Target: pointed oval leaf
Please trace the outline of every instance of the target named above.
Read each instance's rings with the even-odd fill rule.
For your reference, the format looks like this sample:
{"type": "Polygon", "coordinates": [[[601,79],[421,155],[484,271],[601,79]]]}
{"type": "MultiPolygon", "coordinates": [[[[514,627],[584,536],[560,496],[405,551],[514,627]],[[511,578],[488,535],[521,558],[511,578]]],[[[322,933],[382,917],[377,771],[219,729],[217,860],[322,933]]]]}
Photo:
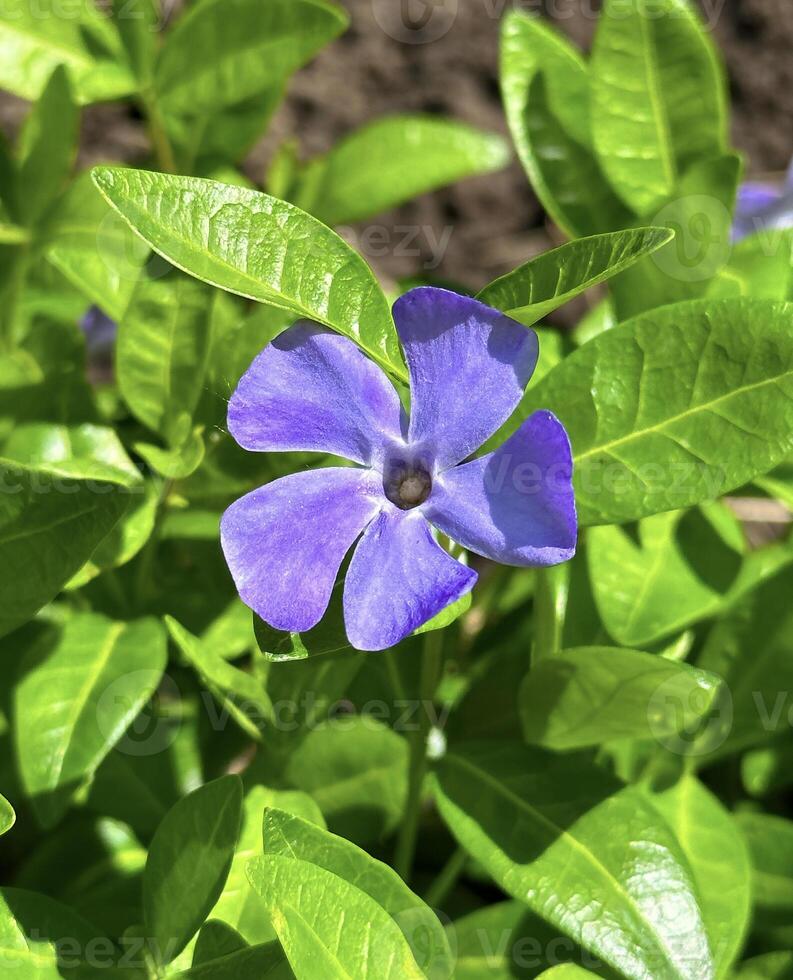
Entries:
{"type": "Polygon", "coordinates": [[[541,660],[530,670],[520,690],[520,703],[525,737],[529,742],[559,751],[599,745],[612,740],[627,738],[664,738],[693,729],[698,721],[708,714],[719,692],[721,679],[715,675],[652,654],[620,648],[594,647],[567,650],[541,660]]]}
{"type": "Polygon", "coordinates": [[[261,193],[208,180],[105,167],[93,169],[94,181],[110,203],[151,246],[177,267],[213,285],[322,323],[354,339],[362,349],[397,377],[406,378],[392,317],[385,297],[372,272],[360,256],[326,226],[294,206],[261,193]]]}
{"type": "Polygon", "coordinates": [[[592,122],[594,142],[603,167],[621,198],[640,215],[649,213],[673,192],[678,176],[694,162],[723,153],[727,143],[724,79],[711,43],[700,26],[687,0],[607,0],[599,22],[592,53],[592,122]]]}
{"type": "Polygon", "coordinates": [[[16,816],[12,806],[3,796],[0,796],[0,835],[4,834],[12,828],[16,820],[16,816]]]}
{"type": "Polygon", "coordinates": [[[514,743],[492,742],[463,746],[446,756],[438,770],[436,796],[442,816],[461,845],[481,864],[502,888],[630,980],[712,980],[713,964],[687,863],[666,823],[637,790],[624,786],[580,757],[551,755],[514,743]]]}
{"type": "Polygon", "coordinates": [[[392,918],[367,894],[344,879],[314,864],[282,855],[266,855],[252,861],[247,868],[250,881],[267,906],[273,925],[296,976],[321,976],[327,980],[351,980],[371,976],[383,980],[422,980],[424,975],[416,963],[406,939],[392,918]]]}
{"type": "Polygon", "coordinates": [[[526,394],[527,411],[543,408],[555,412],[568,429],[574,453],[576,500],[581,524],[623,523],[658,512],[680,509],[723,494],[772,469],[793,450],[793,306],[765,301],[740,300],[681,304],[649,312],[594,338],[552,370],[526,394]]]}
{"type": "Polygon", "coordinates": [[[123,487],[100,481],[74,479],[49,468],[24,466],[0,459],[0,481],[7,492],[0,494],[0,566],[14,570],[14,577],[4,586],[0,600],[0,637],[22,624],[53,599],[71,577],[78,571],[125,511],[130,499],[123,487]]]}
{"type": "Polygon", "coordinates": [[[428,116],[394,116],[378,120],[353,133],[337,145],[325,156],[310,163],[290,199],[331,226],[361,220],[386,211],[414,197],[474,175],[501,169],[509,162],[509,151],[502,138],[459,122],[428,116]]]}
{"type": "Polygon", "coordinates": [[[256,96],[284,80],[345,29],[349,20],[343,9],[325,0],[270,0],[264,5],[258,0],[208,0],[187,10],[167,36],[157,64],[155,79],[156,88],[166,110],[201,116],[256,96]]]}
{"type": "Polygon", "coordinates": [[[28,651],[22,666],[22,676],[15,690],[14,713],[15,739],[22,783],[44,825],[51,825],[61,816],[75,791],[93,774],[150,698],[159,683],[166,661],[165,633],[161,625],[153,619],[121,624],[95,613],[81,613],[68,620],[62,631],[46,631],[28,651]]]}
{"type": "Polygon", "coordinates": [[[410,945],[417,963],[429,980],[448,980],[452,973],[451,951],[443,929],[436,915],[404,882],[392,868],[375,859],[354,844],[292,814],[268,808],[264,815],[263,828],[264,855],[291,856],[318,866],[340,877],[363,891],[392,917],[410,945]]]}
{"type": "Polygon", "coordinates": [[[630,266],[644,255],[650,254],[670,241],[675,236],[671,230],[662,228],[641,228],[593,236],[571,242],[544,253],[491,283],[478,293],[476,298],[530,327],[551,312],[594,285],[604,282],[630,266]]]}
{"type": "Polygon", "coordinates": [[[224,776],[199,788],[177,802],[164,818],[152,840],[144,875],[144,915],[148,934],[155,940],[159,962],[166,964],[174,960],[198,931],[220,896],[229,873],[240,828],[242,808],[242,782],[237,776],[224,776]]]}
{"type": "Polygon", "coordinates": [[[652,797],[652,801],[669,822],[688,861],[697,887],[703,918],[714,958],[717,978],[727,975],[743,945],[751,911],[751,866],[747,848],[730,815],[713,795],[693,776],[686,775],[672,788],[652,797]]]}
{"type": "Polygon", "coordinates": [[[262,823],[267,807],[277,807],[279,811],[286,811],[324,828],[324,820],[318,806],[308,794],[294,790],[277,790],[257,785],[246,794],[243,807],[242,825],[230,871],[223,892],[209,915],[213,920],[217,920],[238,931],[250,945],[272,941],[275,936],[263,903],[248,881],[246,870],[249,861],[261,853],[262,843],[262,823]]]}

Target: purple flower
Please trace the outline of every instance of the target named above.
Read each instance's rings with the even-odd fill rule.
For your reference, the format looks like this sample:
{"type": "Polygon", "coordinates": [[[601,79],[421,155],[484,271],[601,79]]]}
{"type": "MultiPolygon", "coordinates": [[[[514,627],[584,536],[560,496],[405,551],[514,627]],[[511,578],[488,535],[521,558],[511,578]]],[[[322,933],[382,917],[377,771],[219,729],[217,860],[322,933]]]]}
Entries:
{"type": "Polygon", "coordinates": [[[407,361],[411,385],[410,421],[390,380],[350,340],[312,323],[300,322],[275,339],[254,361],[229,402],[228,430],[243,448],[255,451],[319,451],[350,459],[356,467],[321,468],[281,478],[239,499],[226,511],[221,524],[222,547],[241,597],[263,619],[277,629],[302,633],[317,624],[326,610],[342,562],[357,540],[343,586],[344,621],[350,644],[360,650],[378,650],[392,646],[472,589],[478,575],[449,555],[434,539],[430,525],[467,549],[504,564],[536,567],[564,562],[574,555],[577,532],[570,443],[562,425],[549,411],[536,411],[497,451],[464,463],[512,414],[536,365],[538,346],[536,333],[477,301],[439,288],[421,287],[406,294],[394,305],[394,317],[407,361]]]}
{"type": "Polygon", "coordinates": [[[793,227],[793,163],[791,163],[784,183],[781,187],[770,183],[748,182],[740,186],[732,231],[732,240],[737,241],[765,229],[780,229],[793,227]]]}

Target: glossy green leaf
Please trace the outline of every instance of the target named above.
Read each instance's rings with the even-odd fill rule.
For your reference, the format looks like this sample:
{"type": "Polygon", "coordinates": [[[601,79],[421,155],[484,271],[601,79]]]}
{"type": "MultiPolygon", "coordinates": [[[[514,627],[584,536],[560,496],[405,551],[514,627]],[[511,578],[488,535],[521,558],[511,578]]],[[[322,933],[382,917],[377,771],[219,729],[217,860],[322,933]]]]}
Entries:
{"type": "Polygon", "coordinates": [[[242,784],[236,776],[225,776],[201,787],[179,801],[168,813],[159,827],[151,843],[144,878],[144,912],[148,935],[154,938],[161,963],[171,962],[194,936],[219,898],[229,873],[240,828],[242,804],[242,784]]]}
{"type": "Polygon", "coordinates": [[[376,860],[355,845],[296,816],[276,809],[268,809],[264,815],[263,830],[264,854],[291,857],[316,865],[336,875],[365,893],[391,916],[403,933],[423,974],[431,980],[448,980],[452,973],[452,955],[443,929],[437,917],[407,886],[392,868],[376,860]]]}
{"type": "MultiPolygon", "coordinates": [[[[520,159],[536,187],[543,182],[538,179],[538,161],[527,130],[526,119],[531,83],[540,72],[546,77],[548,84],[549,111],[560,120],[560,125],[569,136],[583,144],[589,141],[589,84],[587,67],[581,55],[562,34],[537,15],[515,9],[505,13],[501,26],[500,79],[506,116],[520,159]]],[[[553,215],[553,206],[543,198],[543,202],[553,215]]]]}
{"type": "Polygon", "coordinates": [[[521,903],[514,901],[501,901],[473,911],[449,924],[447,930],[450,945],[455,953],[455,980],[511,980],[515,976],[536,974],[537,970],[542,962],[539,945],[532,944],[531,953],[531,968],[520,970],[527,958],[516,931],[525,917],[533,915],[521,903]]]}
{"type": "Polygon", "coordinates": [[[215,959],[194,964],[189,968],[170,975],[176,980],[293,980],[294,975],[289,967],[282,950],[277,942],[272,942],[265,945],[245,948],[223,955],[215,959]]]}
{"type": "Polygon", "coordinates": [[[30,241],[30,233],[27,228],[22,227],[2,221],[0,221],[0,245],[8,245],[25,244],[30,241]]]}
{"type": "Polygon", "coordinates": [[[77,110],[73,102],[68,76],[64,67],[58,66],[42,91],[41,97],[29,114],[19,139],[20,160],[16,211],[24,222],[29,225],[38,221],[46,209],[62,190],[71,171],[76,153],[79,119],[77,110]]]}
{"type": "Polygon", "coordinates": [[[587,555],[593,592],[601,619],[611,635],[622,645],[640,647],[681,631],[691,624],[719,612],[740,568],[743,543],[740,526],[735,522],[736,541],[725,541],[700,510],[655,515],[639,522],[636,541],[626,529],[610,526],[592,528],[587,541],[587,555]]]}
{"type": "Polygon", "coordinates": [[[742,599],[710,630],[697,665],[723,676],[731,698],[723,705],[718,718],[703,735],[700,744],[694,743],[693,748],[700,755],[710,752],[722,755],[762,743],[789,731],[790,693],[793,689],[793,667],[789,653],[793,639],[793,612],[789,600],[793,583],[793,571],[788,565],[742,599]]]}
{"type": "Polygon", "coordinates": [[[83,103],[115,99],[134,91],[134,82],[126,67],[116,60],[120,52],[117,40],[112,29],[92,4],[64,5],[55,0],[43,0],[33,5],[26,0],[6,0],[0,13],[0,87],[29,100],[37,100],[55,69],[62,64],[67,68],[78,102],[83,103]]]}
{"type": "Polygon", "coordinates": [[[641,228],[579,239],[542,254],[488,285],[478,293],[477,298],[527,326],[531,326],[560,306],[589,288],[605,281],[622,271],[643,256],[654,251],[670,241],[674,234],[669,230],[657,228],[641,228]]]}
{"type": "Polygon", "coordinates": [[[10,803],[4,797],[0,796],[0,835],[7,833],[14,825],[16,818],[15,813],[10,803]]]}
{"type": "Polygon", "coordinates": [[[266,904],[274,927],[292,968],[298,977],[321,976],[330,980],[351,980],[358,977],[375,976],[384,980],[420,980],[425,976],[416,963],[406,939],[393,918],[366,893],[344,879],[314,864],[283,855],[266,855],[251,862],[247,870],[251,883],[266,904]]]}
{"type": "Polygon", "coordinates": [[[46,632],[27,653],[15,694],[15,739],[22,782],[42,822],[48,826],[56,822],[67,807],[74,792],[93,774],[156,690],[166,663],[165,636],[160,624],[150,619],[127,623],[114,622],[96,613],[79,613],[67,621],[62,631],[46,632]]]}
{"type": "Polygon", "coordinates": [[[711,284],[708,295],[717,296],[747,295],[757,298],[786,300],[790,297],[793,280],[793,229],[765,229],[735,243],[729,261],[720,271],[719,278],[711,284]]]}
{"type": "MultiPolygon", "coordinates": [[[[185,441],[169,449],[145,442],[137,442],[132,445],[134,449],[156,473],[168,480],[184,480],[191,476],[200,466],[204,458],[206,448],[201,426],[187,434],[185,441]]],[[[187,417],[183,415],[174,428],[178,430],[187,417]]]]}
{"type": "Polygon", "coordinates": [[[115,526],[94,551],[89,560],[67,583],[66,589],[75,589],[80,588],[104,572],[121,567],[138,555],[150,539],[155,527],[160,494],[160,489],[153,481],[147,481],[131,498],[128,509],[115,526]]]}
{"type": "Polygon", "coordinates": [[[48,219],[49,242],[46,253],[49,260],[89,301],[97,305],[109,316],[118,322],[122,320],[136,284],[151,253],[148,245],[137,236],[119,214],[110,207],[94,185],[88,172],[84,172],[73,182],[48,219]]]}
{"type": "Polygon", "coordinates": [[[95,927],[64,905],[45,895],[17,888],[3,888],[0,892],[0,960],[8,976],[18,977],[22,980],[60,980],[70,975],[77,980],[95,980],[108,975],[117,955],[112,943],[98,935],[95,927]]]}
{"type": "Polygon", "coordinates": [[[751,867],[746,845],[735,827],[730,814],[722,807],[717,798],[694,777],[687,775],[671,788],[652,797],[653,802],[670,824],[689,863],[697,889],[703,919],[714,959],[716,977],[726,977],[742,947],[749,923],[751,908],[751,867]]]}
{"type": "Polygon", "coordinates": [[[610,288],[618,319],[624,320],[654,308],[698,298],[707,294],[711,283],[721,272],[730,257],[732,214],[743,167],[741,158],[736,154],[728,153],[696,162],[681,176],[674,194],[653,216],[653,221],[675,232],[675,238],[668,244],[635,264],[613,279],[610,288]]]}
{"type": "Polygon", "coordinates": [[[47,467],[27,467],[8,461],[0,461],[0,479],[8,492],[0,495],[0,565],[16,572],[0,597],[0,636],[5,634],[23,623],[54,598],[67,581],[79,570],[122,515],[130,500],[123,487],[103,482],[73,479],[47,467]]]}
{"type": "Polygon", "coordinates": [[[320,322],[351,337],[371,356],[398,377],[406,378],[387,301],[368,266],[353,250],[323,224],[293,206],[257,192],[205,180],[109,168],[96,168],[93,172],[96,183],[108,200],[142,237],[173,264],[210,283],[227,290],[320,322]]]}
{"type": "Polygon", "coordinates": [[[525,129],[531,164],[530,175],[533,187],[555,222],[571,237],[581,236],[623,229],[634,223],[634,216],[612,189],[588,143],[569,133],[551,103],[550,83],[544,73],[534,77],[528,90],[528,102],[525,112],[525,129]]]}
{"type": "Polygon", "coordinates": [[[555,412],[567,428],[574,451],[576,500],[581,524],[622,523],[658,512],[682,508],[718,496],[773,468],[793,450],[793,336],[790,330],[791,306],[763,301],[722,301],[715,303],[698,302],[655,310],[598,336],[573,353],[529,391],[524,409],[545,408],[555,412]]]}
{"type": "Polygon", "coordinates": [[[223,922],[210,917],[199,931],[194,947],[191,968],[203,965],[212,961],[235,953],[242,949],[246,949],[248,945],[242,936],[234,929],[223,922]]]}
{"type": "Polygon", "coordinates": [[[664,739],[690,729],[709,712],[718,693],[721,681],[717,676],[655,655],[621,648],[591,647],[564,651],[541,660],[531,669],[520,690],[520,703],[526,741],[555,750],[571,750],[623,738],[664,739]]]}
{"type": "Polygon", "coordinates": [[[329,225],[358,221],[377,215],[419,195],[470,176],[500,169],[508,163],[508,150],[501,137],[481,131],[459,122],[426,116],[395,116],[374,121],[341,141],[327,155],[310,162],[290,197],[293,202],[329,225]]]}
{"type": "Polygon", "coordinates": [[[209,0],[192,7],[178,22],[168,37],[159,58],[155,75],[155,86],[165,108],[172,112],[188,111],[192,115],[201,115],[261,94],[267,88],[281,81],[314,56],[318,50],[344,30],[348,20],[343,10],[327,0],[269,0],[265,6],[255,0],[209,0]]]}
{"type": "Polygon", "coordinates": [[[674,192],[678,176],[693,162],[723,153],[727,140],[724,82],[713,48],[686,0],[607,0],[599,21],[592,53],[592,125],[594,142],[603,167],[620,197],[639,215],[649,214],[674,192]]]}
{"type": "Polygon", "coordinates": [[[121,393],[135,416],[150,429],[161,434],[173,448],[183,440],[203,393],[215,332],[228,310],[228,297],[203,283],[175,271],[163,277],[144,277],[137,283],[119,327],[116,350],[116,372],[121,393]]]}
{"type": "MultiPolygon", "coordinates": [[[[331,830],[360,843],[378,840],[396,827],[403,813],[407,788],[407,748],[405,740],[373,717],[353,717],[328,720],[312,729],[290,755],[282,774],[288,783],[308,793],[317,802],[331,830]]],[[[403,709],[406,723],[415,719],[408,706],[403,709]]]]}
{"type": "Polygon", "coordinates": [[[243,807],[242,826],[229,873],[224,889],[210,915],[211,919],[221,921],[236,930],[250,944],[269,942],[275,937],[265,906],[248,881],[246,870],[251,859],[259,855],[262,849],[262,823],[267,808],[274,807],[293,814],[320,827],[324,827],[324,819],[318,805],[308,794],[293,790],[277,790],[257,785],[246,794],[243,807]]]}
{"type": "Polygon", "coordinates": [[[27,466],[45,466],[52,470],[78,479],[116,483],[129,488],[131,493],[143,492],[141,475],[129,457],[115,431],[111,428],[88,423],[72,426],[30,422],[17,426],[3,448],[4,456],[27,466]]]}
{"type": "Polygon", "coordinates": [[[744,812],[736,816],[737,825],[747,842],[752,863],[752,895],[755,905],[761,910],[782,910],[790,914],[793,909],[793,822],[780,817],[762,813],[744,812]]]}
{"type": "Polygon", "coordinates": [[[574,964],[561,964],[546,971],[539,975],[538,980],[587,980],[587,978],[596,978],[598,975],[574,964]]]}
{"type": "Polygon", "coordinates": [[[166,615],[165,622],[172,640],[176,643],[183,656],[196,671],[204,684],[217,700],[228,709],[232,716],[248,735],[258,740],[262,739],[265,727],[272,718],[272,707],[262,681],[234,666],[215,654],[205,643],[194,636],[172,617],[166,615]]]}
{"type": "Polygon", "coordinates": [[[637,790],[623,785],[576,756],[554,756],[513,743],[491,742],[459,747],[445,757],[438,771],[436,797],[441,814],[460,844],[487,869],[498,885],[629,979],[686,978],[697,980],[713,976],[713,963],[687,864],[669,828],[637,790]],[[581,917],[578,908],[603,909],[603,916],[581,917]]]}

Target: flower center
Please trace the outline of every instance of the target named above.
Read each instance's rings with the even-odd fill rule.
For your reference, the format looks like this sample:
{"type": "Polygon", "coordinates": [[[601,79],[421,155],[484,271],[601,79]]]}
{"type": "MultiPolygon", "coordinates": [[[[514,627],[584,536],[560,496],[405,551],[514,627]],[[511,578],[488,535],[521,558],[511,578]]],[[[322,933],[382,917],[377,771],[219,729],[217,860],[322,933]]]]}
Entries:
{"type": "Polygon", "coordinates": [[[432,481],[429,473],[423,466],[403,461],[395,461],[385,468],[384,475],[384,491],[387,498],[400,509],[407,510],[418,506],[427,500],[432,488],[432,481]]]}

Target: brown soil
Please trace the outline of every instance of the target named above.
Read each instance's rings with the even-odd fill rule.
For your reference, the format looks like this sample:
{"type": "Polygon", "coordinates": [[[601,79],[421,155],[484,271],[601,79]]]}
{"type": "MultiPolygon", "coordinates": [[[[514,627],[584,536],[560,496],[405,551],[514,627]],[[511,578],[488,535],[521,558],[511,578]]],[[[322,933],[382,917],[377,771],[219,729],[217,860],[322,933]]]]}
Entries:
{"type": "MultiPolygon", "coordinates": [[[[298,137],[306,155],[321,152],[359,124],[388,112],[422,111],[449,115],[487,129],[505,132],[497,83],[498,21],[509,0],[457,0],[457,14],[443,37],[417,44],[415,31],[404,33],[413,43],[389,35],[382,24],[394,33],[394,12],[404,0],[343,0],[353,18],[351,30],[294,78],[288,99],[276,117],[267,138],[257,147],[247,165],[253,177],[260,177],[272,150],[282,138],[298,137]]],[[[449,243],[436,274],[475,287],[518,264],[550,244],[542,213],[517,162],[501,174],[469,180],[457,186],[422,198],[378,219],[376,223],[394,231],[398,226],[418,225],[425,254],[422,258],[388,255],[370,259],[386,279],[417,273],[430,255],[432,242],[451,228],[449,243]]],[[[793,8],[788,0],[699,0],[726,59],[734,103],[734,140],[747,155],[750,171],[758,173],[784,170],[793,149],[793,8]]],[[[100,159],[138,160],[146,153],[146,140],[139,121],[122,107],[101,106],[85,112],[82,159],[85,164],[100,159]]],[[[522,8],[552,12],[560,26],[586,48],[594,25],[597,0],[522,0],[522,8]]],[[[0,124],[12,130],[25,108],[16,100],[0,95],[0,124]]],[[[450,9],[453,0],[434,0],[437,7],[450,9]]],[[[425,7],[421,0],[410,0],[418,13],[425,7]]]]}

